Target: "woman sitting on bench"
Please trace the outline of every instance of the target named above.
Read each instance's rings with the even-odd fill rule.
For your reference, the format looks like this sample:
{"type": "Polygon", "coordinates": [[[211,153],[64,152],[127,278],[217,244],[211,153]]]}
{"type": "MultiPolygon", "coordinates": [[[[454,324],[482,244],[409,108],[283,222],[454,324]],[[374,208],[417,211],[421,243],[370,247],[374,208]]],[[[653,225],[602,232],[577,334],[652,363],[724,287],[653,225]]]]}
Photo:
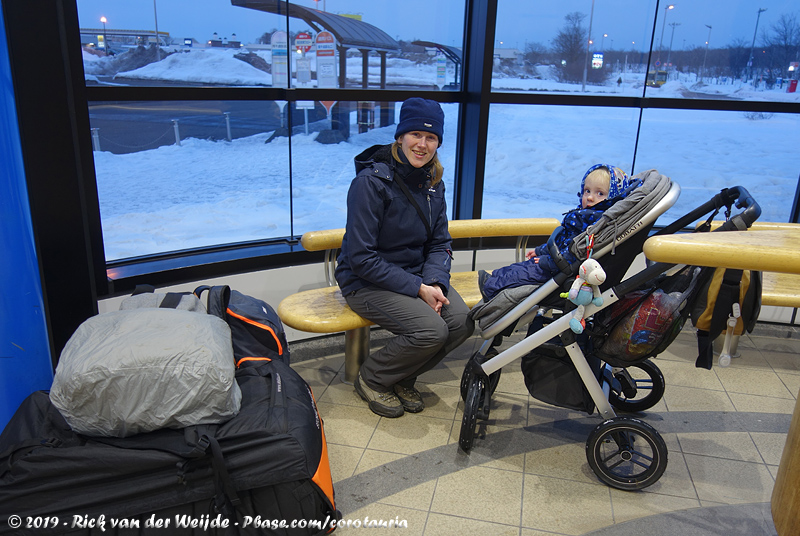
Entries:
{"type": "Polygon", "coordinates": [[[385,346],[374,352],[365,360],[354,383],[355,390],[376,414],[387,417],[401,417],[405,411],[416,413],[425,409],[422,397],[414,386],[418,376],[434,367],[445,355],[465,341],[473,332],[473,322],[468,318],[469,308],[449,283],[452,256],[441,164],[436,153],[442,141],[444,114],[438,102],[412,97],[403,103],[394,143],[370,147],[355,158],[357,176],[348,190],[346,227],[335,275],[343,296],[352,310],[395,335],[385,346]]]}

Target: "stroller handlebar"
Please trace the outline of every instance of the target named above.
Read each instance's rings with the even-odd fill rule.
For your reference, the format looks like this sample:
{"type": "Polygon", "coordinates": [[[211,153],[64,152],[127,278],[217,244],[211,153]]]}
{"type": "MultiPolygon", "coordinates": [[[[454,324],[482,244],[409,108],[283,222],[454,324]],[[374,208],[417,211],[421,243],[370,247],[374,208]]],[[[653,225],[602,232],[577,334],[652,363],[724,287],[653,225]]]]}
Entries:
{"type": "Polygon", "coordinates": [[[762,211],[760,206],[745,188],[741,186],[736,186],[731,188],[723,189],[719,195],[723,198],[725,206],[729,206],[734,203],[737,208],[744,209],[739,213],[732,217],[721,226],[719,230],[747,230],[760,216],[762,211]]]}

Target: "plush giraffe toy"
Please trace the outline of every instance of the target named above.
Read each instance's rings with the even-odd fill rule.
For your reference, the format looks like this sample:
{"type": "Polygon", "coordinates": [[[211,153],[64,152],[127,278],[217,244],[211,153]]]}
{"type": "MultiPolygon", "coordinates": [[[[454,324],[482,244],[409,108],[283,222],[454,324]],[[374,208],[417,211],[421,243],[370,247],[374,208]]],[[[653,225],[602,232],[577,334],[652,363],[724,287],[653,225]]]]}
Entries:
{"type": "Polygon", "coordinates": [[[568,293],[560,295],[567,298],[577,306],[570,321],[570,327],[574,332],[579,334],[583,332],[585,325],[584,315],[585,311],[585,306],[591,304],[598,306],[602,305],[603,299],[599,287],[606,279],[606,275],[600,264],[595,260],[590,258],[583,262],[579,269],[578,275],[572,285],[568,293]]]}

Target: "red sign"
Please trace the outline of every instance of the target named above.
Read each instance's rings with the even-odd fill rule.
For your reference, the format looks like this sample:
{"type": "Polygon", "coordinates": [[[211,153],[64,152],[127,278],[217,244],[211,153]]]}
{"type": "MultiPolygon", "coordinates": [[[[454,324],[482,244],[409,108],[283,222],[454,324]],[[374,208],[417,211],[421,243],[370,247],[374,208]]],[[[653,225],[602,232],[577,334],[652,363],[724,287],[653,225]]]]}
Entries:
{"type": "Polygon", "coordinates": [[[296,35],[295,40],[295,45],[298,50],[304,53],[309,51],[312,47],[313,43],[312,37],[307,33],[301,32],[296,35]]]}
{"type": "Polygon", "coordinates": [[[332,107],[336,104],[337,101],[320,101],[320,102],[326,109],[328,114],[330,115],[332,107]]]}
{"type": "Polygon", "coordinates": [[[317,52],[317,57],[335,56],[335,38],[330,32],[325,31],[319,32],[316,38],[317,52]]]}

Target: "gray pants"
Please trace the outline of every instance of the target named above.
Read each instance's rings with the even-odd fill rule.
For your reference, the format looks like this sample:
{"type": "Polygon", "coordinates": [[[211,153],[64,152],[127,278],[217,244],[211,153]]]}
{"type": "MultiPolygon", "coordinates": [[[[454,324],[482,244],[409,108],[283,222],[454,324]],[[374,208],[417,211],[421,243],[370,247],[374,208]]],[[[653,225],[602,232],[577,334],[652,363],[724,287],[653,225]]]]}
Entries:
{"type": "Polygon", "coordinates": [[[363,379],[372,389],[391,390],[396,383],[411,388],[419,375],[433,368],[452,350],[464,342],[473,333],[474,323],[468,316],[469,309],[459,294],[452,287],[446,295],[451,304],[442,307],[440,316],[420,297],[411,297],[377,287],[365,287],[344,297],[354,312],[396,335],[385,346],[371,354],[363,363],[360,370],[363,379]]]}

